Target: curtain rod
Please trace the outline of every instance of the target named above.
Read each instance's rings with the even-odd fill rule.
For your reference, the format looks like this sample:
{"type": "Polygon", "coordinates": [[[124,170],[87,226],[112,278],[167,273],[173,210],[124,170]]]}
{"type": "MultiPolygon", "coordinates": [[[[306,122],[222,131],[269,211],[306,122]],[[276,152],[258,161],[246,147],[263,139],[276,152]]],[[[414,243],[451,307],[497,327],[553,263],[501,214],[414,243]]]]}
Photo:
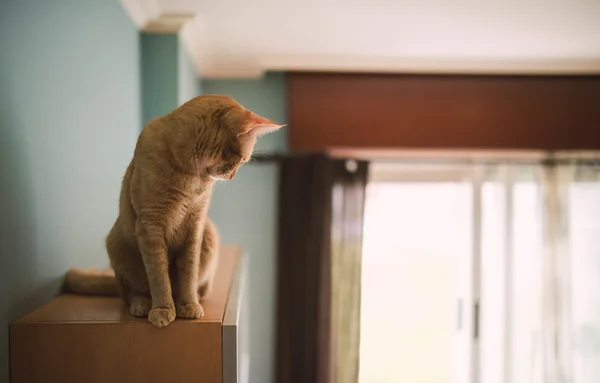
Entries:
{"type": "Polygon", "coordinates": [[[402,150],[385,151],[377,150],[331,149],[323,152],[297,152],[285,153],[281,152],[263,153],[256,153],[252,155],[251,163],[262,163],[279,162],[286,158],[295,158],[313,155],[321,155],[339,159],[346,159],[363,160],[374,162],[417,163],[426,164],[479,164],[504,163],[530,165],[575,165],[600,166],[600,151],[514,151],[508,150],[486,151],[469,151],[427,150],[428,151],[402,150]]]}

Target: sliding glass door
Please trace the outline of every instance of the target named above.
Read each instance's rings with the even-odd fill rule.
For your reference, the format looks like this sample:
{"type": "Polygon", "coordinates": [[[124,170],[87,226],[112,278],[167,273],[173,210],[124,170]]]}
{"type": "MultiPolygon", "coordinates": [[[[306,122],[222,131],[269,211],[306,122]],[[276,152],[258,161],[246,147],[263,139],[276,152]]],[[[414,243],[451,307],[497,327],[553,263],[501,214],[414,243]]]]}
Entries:
{"type": "Polygon", "coordinates": [[[470,175],[465,168],[430,166],[400,166],[393,164],[373,164],[370,170],[371,180],[367,188],[362,270],[360,382],[443,382],[464,381],[468,368],[471,341],[468,335],[473,322],[465,312],[469,310],[470,279],[469,275],[473,225],[473,189],[470,175]]]}
{"type": "Polygon", "coordinates": [[[503,383],[600,382],[600,287],[600,168],[593,163],[572,160],[546,164],[521,164],[505,161],[474,162],[454,165],[379,163],[371,164],[365,211],[362,282],[360,382],[503,383]]]}

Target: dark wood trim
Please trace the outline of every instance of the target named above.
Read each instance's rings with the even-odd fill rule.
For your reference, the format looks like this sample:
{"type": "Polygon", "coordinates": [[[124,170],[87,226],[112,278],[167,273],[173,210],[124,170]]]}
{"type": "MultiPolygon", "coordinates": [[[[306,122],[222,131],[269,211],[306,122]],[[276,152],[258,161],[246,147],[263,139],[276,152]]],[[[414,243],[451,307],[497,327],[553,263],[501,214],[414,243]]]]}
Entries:
{"type": "Polygon", "coordinates": [[[600,150],[600,76],[412,75],[399,75],[292,73],[288,75],[288,140],[291,151],[317,151],[332,148],[389,149],[415,149],[502,150],[506,149],[537,150],[600,150]]]}

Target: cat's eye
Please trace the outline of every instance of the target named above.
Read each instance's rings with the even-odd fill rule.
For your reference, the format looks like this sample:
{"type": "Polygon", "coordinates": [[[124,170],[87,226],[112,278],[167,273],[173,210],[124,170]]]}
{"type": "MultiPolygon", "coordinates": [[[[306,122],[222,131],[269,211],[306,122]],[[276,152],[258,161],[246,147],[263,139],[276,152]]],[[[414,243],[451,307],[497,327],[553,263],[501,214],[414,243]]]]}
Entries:
{"type": "Polygon", "coordinates": [[[220,174],[224,174],[227,173],[233,169],[234,165],[230,163],[223,165],[218,167],[218,171],[220,174]]]}

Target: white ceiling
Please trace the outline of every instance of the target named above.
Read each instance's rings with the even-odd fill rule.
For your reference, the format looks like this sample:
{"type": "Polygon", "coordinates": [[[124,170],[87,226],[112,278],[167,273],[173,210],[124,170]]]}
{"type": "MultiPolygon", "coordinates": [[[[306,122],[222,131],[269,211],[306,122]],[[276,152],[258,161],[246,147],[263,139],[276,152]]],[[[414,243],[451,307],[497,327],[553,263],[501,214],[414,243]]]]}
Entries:
{"type": "Polygon", "coordinates": [[[180,30],[202,77],[259,77],[265,70],[330,71],[488,73],[600,73],[600,0],[506,0],[502,1],[438,0],[307,0],[303,1],[279,0],[244,1],[240,0],[122,0],[140,29],[151,31],[180,30]]]}

